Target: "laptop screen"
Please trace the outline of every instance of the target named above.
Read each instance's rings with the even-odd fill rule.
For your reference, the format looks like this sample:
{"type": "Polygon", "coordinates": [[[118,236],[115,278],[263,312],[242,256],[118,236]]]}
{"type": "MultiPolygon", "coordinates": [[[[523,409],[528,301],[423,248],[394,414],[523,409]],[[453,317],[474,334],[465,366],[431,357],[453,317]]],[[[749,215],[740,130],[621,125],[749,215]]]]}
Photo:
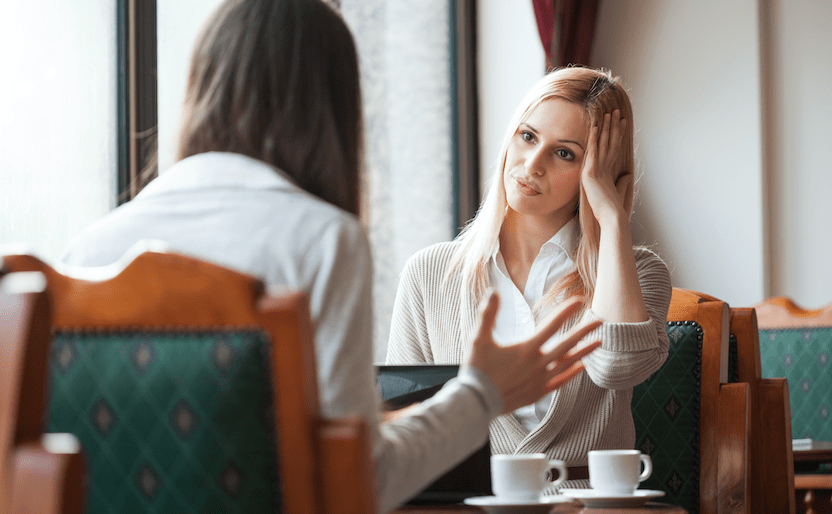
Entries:
{"type": "MultiPolygon", "coordinates": [[[[390,409],[398,409],[429,398],[434,394],[449,380],[457,376],[458,365],[420,365],[376,365],[378,385],[382,396],[390,409]]],[[[430,485],[408,503],[415,504],[439,504],[458,503],[470,497],[491,495],[490,458],[490,445],[487,443],[466,459],[430,485]]]]}

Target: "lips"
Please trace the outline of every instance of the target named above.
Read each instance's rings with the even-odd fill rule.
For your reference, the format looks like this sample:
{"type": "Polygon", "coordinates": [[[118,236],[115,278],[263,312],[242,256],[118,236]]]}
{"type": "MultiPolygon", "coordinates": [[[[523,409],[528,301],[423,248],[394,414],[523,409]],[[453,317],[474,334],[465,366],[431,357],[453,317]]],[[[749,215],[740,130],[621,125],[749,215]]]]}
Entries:
{"type": "Polygon", "coordinates": [[[529,196],[534,196],[540,194],[536,187],[531,183],[516,177],[511,177],[516,181],[518,190],[523,194],[529,196]]]}

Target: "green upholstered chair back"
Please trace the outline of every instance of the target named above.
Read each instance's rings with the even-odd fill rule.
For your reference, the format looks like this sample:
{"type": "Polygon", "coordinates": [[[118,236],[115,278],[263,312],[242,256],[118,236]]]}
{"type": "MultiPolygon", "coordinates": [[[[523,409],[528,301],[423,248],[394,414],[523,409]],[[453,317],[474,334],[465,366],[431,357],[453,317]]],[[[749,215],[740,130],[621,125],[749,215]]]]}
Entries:
{"type": "Polygon", "coordinates": [[[789,328],[777,329],[760,329],[761,360],[763,377],[785,377],[788,381],[792,423],[792,434],[794,438],[808,438],[821,441],[832,441],[832,368],[829,360],[832,356],[832,326],[822,327],[789,328]]]}
{"type": "Polygon", "coordinates": [[[650,456],[653,462],[653,472],[650,478],[641,484],[640,488],[666,491],[666,497],[662,500],[682,507],[692,514],[699,512],[700,504],[700,388],[701,384],[703,329],[697,322],[671,321],[667,327],[670,346],[667,360],[663,366],[645,382],[634,388],[632,408],[637,437],[635,448],[650,456]]]}
{"type": "Polygon", "coordinates": [[[268,340],[256,331],[216,332],[185,332],[172,330],[163,332],[67,332],[56,335],[51,348],[46,432],[71,432],[81,441],[88,465],[87,508],[88,513],[270,513],[282,511],[274,430],[268,340]]]}
{"type": "Polygon", "coordinates": [[[782,377],[788,380],[792,427],[792,437],[832,442],[832,366],[829,361],[832,354],[832,304],[818,310],[809,310],[796,305],[789,297],[771,297],[755,306],[758,321],[762,376],[771,378],[782,377]]]}
{"type": "MultiPolygon", "coordinates": [[[[46,430],[72,431],[80,440],[87,458],[88,512],[346,512],[375,511],[368,441],[363,419],[320,420],[312,324],[305,294],[291,291],[271,296],[256,279],[210,263],[164,251],[154,244],[133,250],[120,262],[104,268],[54,268],[27,253],[2,255],[0,272],[40,271],[45,276],[52,310],[53,348],[42,368],[50,373],[45,395],[33,388],[24,401],[47,408],[46,430]],[[334,469],[342,479],[324,481],[324,469],[334,469]],[[342,472],[349,465],[353,474],[342,472]]],[[[34,472],[20,488],[47,481],[34,472]]]]}

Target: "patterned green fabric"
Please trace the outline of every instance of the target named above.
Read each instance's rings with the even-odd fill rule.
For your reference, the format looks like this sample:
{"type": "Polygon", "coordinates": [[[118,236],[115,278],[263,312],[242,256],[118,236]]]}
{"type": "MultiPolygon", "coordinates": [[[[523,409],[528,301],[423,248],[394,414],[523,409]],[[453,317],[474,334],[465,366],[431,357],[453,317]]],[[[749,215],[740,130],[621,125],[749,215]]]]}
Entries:
{"type": "Polygon", "coordinates": [[[830,353],[832,353],[832,327],[771,330],[760,330],[762,375],[766,378],[775,377],[784,377],[788,379],[792,424],[793,438],[809,438],[822,441],[832,441],[832,417],[829,412],[832,407],[832,369],[830,369],[830,353]]]}
{"type": "Polygon", "coordinates": [[[729,383],[735,383],[739,382],[738,346],[738,342],[735,335],[731,334],[729,337],[729,349],[728,372],[728,379],[729,383]]]}
{"type": "Polygon", "coordinates": [[[68,333],[55,336],[51,350],[47,432],[73,432],[84,446],[90,472],[88,486],[88,513],[272,513],[281,511],[267,343],[258,332],[231,332],[223,333],[68,333]]]}
{"type": "Polygon", "coordinates": [[[663,490],[667,493],[663,501],[681,506],[692,514],[699,513],[699,477],[700,467],[699,448],[700,396],[702,349],[702,329],[696,322],[668,322],[667,332],[670,340],[669,355],[664,365],[645,382],[634,388],[632,408],[637,437],[636,448],[652,457],[653,472],[650,478],[639,486],[643,489],[663,490]]]}

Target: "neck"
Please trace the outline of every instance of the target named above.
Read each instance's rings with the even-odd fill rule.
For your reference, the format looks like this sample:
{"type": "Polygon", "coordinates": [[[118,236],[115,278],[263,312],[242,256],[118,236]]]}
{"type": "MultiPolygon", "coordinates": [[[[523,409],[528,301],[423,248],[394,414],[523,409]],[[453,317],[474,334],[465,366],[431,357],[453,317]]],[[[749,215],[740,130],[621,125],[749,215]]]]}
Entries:
{"type": "Polygon", "coordinates": [[[530,267],[543,245],[563,227],[572,217],[562,219],[542,218],[520,214],[509,208],[500,231],[500,251],[505,261],[521,262],[526,263],[530,267]]]}

